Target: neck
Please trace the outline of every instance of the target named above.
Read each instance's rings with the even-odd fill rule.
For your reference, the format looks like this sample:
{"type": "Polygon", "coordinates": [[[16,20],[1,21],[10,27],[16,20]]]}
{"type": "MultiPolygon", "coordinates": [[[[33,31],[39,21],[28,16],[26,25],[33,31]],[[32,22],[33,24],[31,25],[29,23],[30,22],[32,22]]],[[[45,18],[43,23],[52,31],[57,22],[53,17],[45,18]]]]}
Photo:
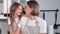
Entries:
{"type": "Polygon", "coordinates": [[[28,17],[30,15],[28,14],[24,14],[28,17]]]}
{"type": "Polygon", "coordinates": [[[37,19],[36,18],[36,16],[34,16],[30,15],[29,18],[33,20],[37,19]]]}
{"type": "Polygon", "coordinates": [[[18,15],[13,16],[16,18],[19,18],[18,15]]]}

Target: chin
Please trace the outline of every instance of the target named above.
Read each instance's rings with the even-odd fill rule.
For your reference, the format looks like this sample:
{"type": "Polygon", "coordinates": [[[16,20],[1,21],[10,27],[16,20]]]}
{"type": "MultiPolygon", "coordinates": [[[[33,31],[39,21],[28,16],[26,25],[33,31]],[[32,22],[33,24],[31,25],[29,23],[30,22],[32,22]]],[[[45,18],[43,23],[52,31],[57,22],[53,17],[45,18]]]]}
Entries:
{"type": "Polygon", "coordinates": [[[18,15],[20,15],[19,13],[18,15]]]}

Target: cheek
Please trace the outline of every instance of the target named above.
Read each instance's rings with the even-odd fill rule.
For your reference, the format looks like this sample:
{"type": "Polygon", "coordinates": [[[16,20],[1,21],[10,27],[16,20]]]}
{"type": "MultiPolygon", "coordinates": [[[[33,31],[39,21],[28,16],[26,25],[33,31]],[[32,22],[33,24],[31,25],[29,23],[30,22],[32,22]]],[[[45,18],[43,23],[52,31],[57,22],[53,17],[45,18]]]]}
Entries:
{"type": "Polygon", "coordinates": [[[25,8],[25,12],[29,11],[27,10],[29,9],[25,8]]]}
{"type": "Polygon", "coordinates": [[[18,15],[20,15],[22,12],[22,10],[17,10],[16,13],[18,15]]]}
{"type": "Polygon", "coordinates": [[[24,10],[28,13],[30,13],[32,11],[28,8],[27,8],[24,10]]]}

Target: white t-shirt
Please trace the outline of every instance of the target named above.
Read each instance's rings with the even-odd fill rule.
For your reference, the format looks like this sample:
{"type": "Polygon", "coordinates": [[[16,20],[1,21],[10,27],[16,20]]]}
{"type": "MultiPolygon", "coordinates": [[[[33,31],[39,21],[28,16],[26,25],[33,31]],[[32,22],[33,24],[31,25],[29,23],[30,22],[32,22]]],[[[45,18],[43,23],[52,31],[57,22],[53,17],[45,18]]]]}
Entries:
{"type": "MultiPolygon", "coordinates": [[[[38,29],[40,30],[39,33],[47,33],[47,26],[46,21],[42,19],[39,17],[37,17],[37,18],[39,22],[38,24],[40,28],[38,29]]],[[[28,17],[24,16],[21,18],[21,21],[18,25],[19,28],[23,27],[26,23],[28,19],[28,17]]],[[[28,26],[36,26],[35,21],[36,20],[33,20],[29,19],[28,24],[28,26]]]]}
{"type": "MultiPolygon", "coordinates": [[[[13,32],[15,32],[18,26],[18,22],[19,24],[18,20],[20,19],[16,18],[15,17],[15,22],[14,20],[12,27],[13,27],[12,31],[13,29],[13,32]]],[[[9,17],[8,20],[8,25],[11,25],[11,22],[9,17]]]]}

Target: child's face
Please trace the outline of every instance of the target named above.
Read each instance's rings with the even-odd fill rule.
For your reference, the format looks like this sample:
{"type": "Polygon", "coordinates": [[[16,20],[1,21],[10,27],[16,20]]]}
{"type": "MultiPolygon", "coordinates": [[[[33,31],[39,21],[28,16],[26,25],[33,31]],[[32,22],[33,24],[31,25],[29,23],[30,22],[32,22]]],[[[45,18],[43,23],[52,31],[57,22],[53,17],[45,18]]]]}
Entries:
{"type": "Polygon", "coordinates": [[[15,11],[16,15],[21,15],[23,7],[22,9],[22,6],[20,6],[16,9],[16,13],[15,11]]]}

